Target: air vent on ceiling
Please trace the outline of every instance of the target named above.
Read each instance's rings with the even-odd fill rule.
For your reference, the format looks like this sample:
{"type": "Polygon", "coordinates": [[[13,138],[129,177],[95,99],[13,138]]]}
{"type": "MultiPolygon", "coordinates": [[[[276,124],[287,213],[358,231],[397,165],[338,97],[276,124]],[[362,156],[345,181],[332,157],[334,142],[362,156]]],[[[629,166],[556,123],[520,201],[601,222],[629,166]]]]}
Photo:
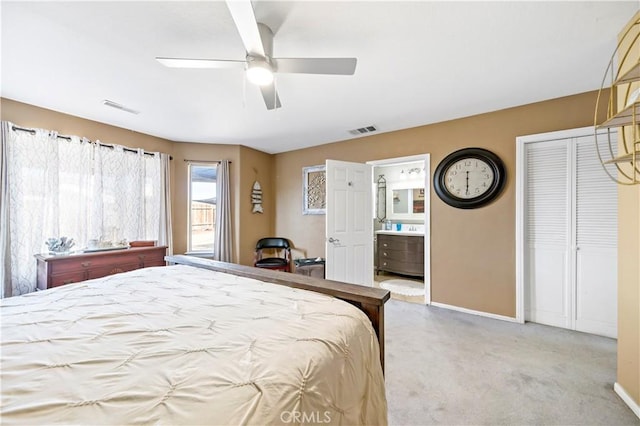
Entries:
{"type": "Polygon", "coordinates": [[[378,129],[373,125],[369,125],[371,126],[368,126],[356,129],[350,130],[348,132],[353,135],[359,135],[377,131],[378,129]]]}
{"type": "Polygon", "coordinates": [[[103,100],[103,104],[110,107],[134,114],[139,114],[140,112],[124,106],[115,102],[108,100],[103,100]]]}

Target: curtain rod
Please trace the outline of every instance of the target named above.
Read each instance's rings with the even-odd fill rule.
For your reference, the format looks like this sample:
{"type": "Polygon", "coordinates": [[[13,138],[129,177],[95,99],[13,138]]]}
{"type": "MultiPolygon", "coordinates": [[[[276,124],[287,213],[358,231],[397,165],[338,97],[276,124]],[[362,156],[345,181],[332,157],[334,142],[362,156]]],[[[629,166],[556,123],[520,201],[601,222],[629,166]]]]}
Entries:
{"type": "MultiPolygon", "coordinates": [[[[209,161],[201,160],[196,160],[184,159],[184,162],[204,163],[216,163],[218,164],[222,162],[222,160],[207,160],[209,161]]],[[[232,161],[228,160],[229,164],[232,164],[232,161]]]]}
{"type": "MultiPolygon", "coordinates": [[[[24,131],[33,134],[37,133],[35,129],[22,128],[14,125],[12,126],[12,130],[24,131]]],[[[115,147],[112,145],[96,142],[86,139],[91,143],[97,144],[102,147],[111,148],[113,149],[115,147]]],[[[56,135],[57,139],[64,139],[70,141],[72,137],[68,136],[56,135]]],[[[124,152],[125,151],[137,153],[138,151],[134,149],[123,147],[124,152]]],[[[143,154],[146,155],[150,155],[152,156],[156,154],[144,151],[143,154]]],[[[170,155],[170,160],[174,159],[170,155]]]]}

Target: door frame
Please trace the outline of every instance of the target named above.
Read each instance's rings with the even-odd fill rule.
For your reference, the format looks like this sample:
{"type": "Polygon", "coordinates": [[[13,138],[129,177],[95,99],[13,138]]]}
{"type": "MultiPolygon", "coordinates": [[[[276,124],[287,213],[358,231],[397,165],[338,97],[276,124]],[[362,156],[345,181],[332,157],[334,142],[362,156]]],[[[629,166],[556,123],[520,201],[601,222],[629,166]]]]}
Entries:
{"type": "MultiPolygon", "coordinates": [[[[431,304],[431,259],[430,221],[431,215],[430,202],[432,190],[431,186],[430,157],[429,153],[415,155],[391,158],[380,160],[375,160],[366,162],[374,167],[379,166],[386,166],[404,163],[423,161],[424,165],[424,185],[426,193],[425,196],[424,227],[425,231],[424,238],[424,281],[425,295],[424,302],[427,306],[431,304]]],[[[373,249],[371,255],[372,260],[374,256],[373,249]]]]}
{"type": "MultiPolygon", "coordinates": [[[[525,323],[524,297],[525,299],[524,289],[525,275],[524,277],[525,229],[524,225],[525,205],[524,206],[525,199],[524,195],[525,189],[525,170],[524,157],[526,144],[572,138],[591,136],[595,135],[595,130],[593,126],[588,126],[580,128],[535,134],[516,137],[516,246],[516,321],[520,323],[525,323]]],[[[572,244],[575,239],[572,235],[572,244]]]]}

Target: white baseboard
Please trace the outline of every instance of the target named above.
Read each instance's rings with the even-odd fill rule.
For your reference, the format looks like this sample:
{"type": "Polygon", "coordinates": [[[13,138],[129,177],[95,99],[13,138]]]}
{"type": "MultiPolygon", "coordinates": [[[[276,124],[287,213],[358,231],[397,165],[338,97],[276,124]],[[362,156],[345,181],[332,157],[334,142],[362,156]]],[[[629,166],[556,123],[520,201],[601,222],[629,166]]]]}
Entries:
{"type": "Polygon", "coordinates": [[[504,316],[485,312],[473,310],[469,309],[441,303],[437,302],[431,302],[430,305],[433,306],[447,309],[461,312],[469,314],[481,316],[499,320],[511,322],[516,322],[518,323],[521,322],[516,319],[518,318],[504,316]]]}
{"type": "Polygon", "coordinates": [[[640,405],[636,402],[633,399],[624,389],[617,381],[614,385],[614,391],[628,406],[637,417],[640,418],[640,405]]]}

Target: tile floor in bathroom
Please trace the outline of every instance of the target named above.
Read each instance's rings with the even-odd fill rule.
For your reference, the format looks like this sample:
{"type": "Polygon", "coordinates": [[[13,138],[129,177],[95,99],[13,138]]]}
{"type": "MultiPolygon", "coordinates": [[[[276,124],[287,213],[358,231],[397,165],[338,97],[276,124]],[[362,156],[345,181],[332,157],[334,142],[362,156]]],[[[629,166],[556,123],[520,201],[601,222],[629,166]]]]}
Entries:
{"type": "MultiPolygon", "coordinates": [[[[381,288],[380,283],[387,280],[405,280],[420,283],[424,283],[424,281],[418,277],[412,277],[401,275],[396,274],[388,272],[381,272],[377,275],[374,271],[374,287],[381,288]]],[[[391,291],[391,299],[403,301],[411,303],[424,304],[424,296],[410,296],[397,293],[391,291]]]]}

